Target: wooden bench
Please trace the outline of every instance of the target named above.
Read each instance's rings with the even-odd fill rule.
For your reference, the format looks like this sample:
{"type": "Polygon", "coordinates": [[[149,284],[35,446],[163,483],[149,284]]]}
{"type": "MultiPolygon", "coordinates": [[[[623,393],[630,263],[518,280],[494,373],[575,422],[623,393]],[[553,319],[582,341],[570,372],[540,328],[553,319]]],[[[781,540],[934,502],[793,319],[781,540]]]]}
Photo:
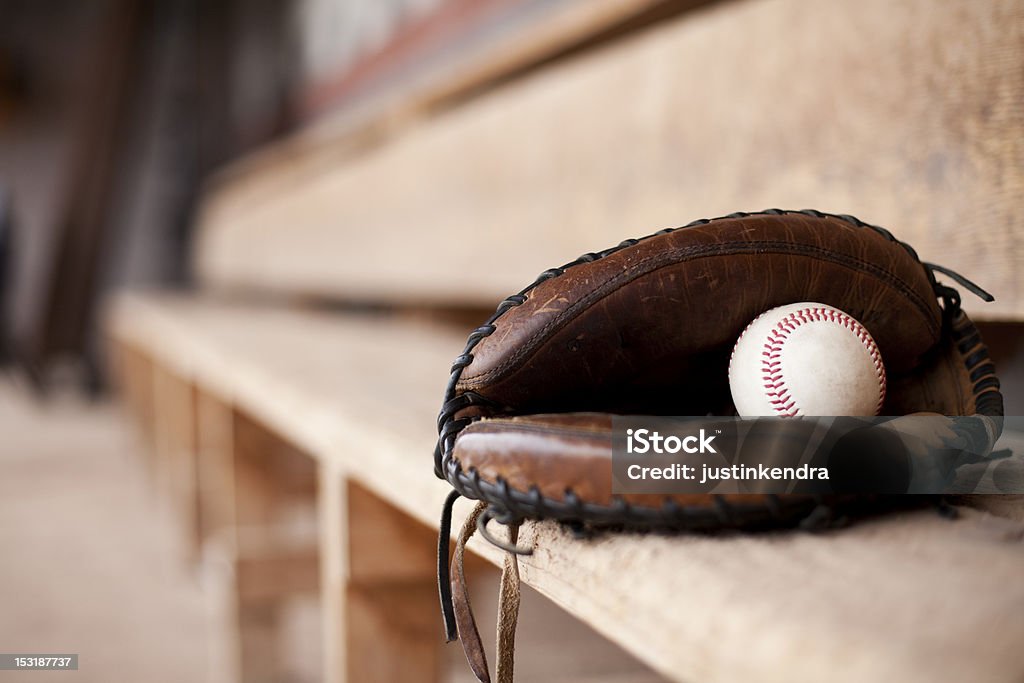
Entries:
{"type": "MultiPolygon", "coordinates": [[[[238,646],[227,673],[247,681],[272,679],[272,646],[287,596],[318,595],[322,617],[324,681],[435,680],[440,676],[442,637],[434,571],[437,518],[449,487],[431,474],[435,422],[450,364],[485,311],[546,268],[623,240],[698,217],[781,204],[853,213],[891,228],[928,258],[975,277],[1000,298],[990,309],[968,308],[975,317],[1014,322],[1024,317],[1019,160],[1024,92],[1020,2],[846,2],[750,1],[716,4],[514,83],[363,146],[364,124],[306,132],[234,167],[211,184],[201,214],[196,262],[203,285],[198,295],[124,294],[110,301],[105,329],[123,397],[154,447],[154,480],[189,532],[192,559],[220,562],[230,579],[238,646]]],[[[834,533],[710,536],[609,534],[581,541],[553,523],[526,524],[519,539],[536,552],[520,561],[523,581],[669,679],[684,681],[1018,680],[1024,677],[1024,586],[1021,581],[1024,499],[982,496],[966,500],[956,521],[926,510],[866,521],[834,533]]],[[[500,551],[475,538],[468,547],[488,563],[500,564],[500,551]]],[[[456,528],[469,510],[465,502],[456,505],[456,528]]]]}
{"type": "Polygon", "coordinates": [[[539,73],[419,125],[344,162],[352,139],[297,138],[282,145],[282,161],[245,160],[212,184],[201,214],[196,268],[207,287],[256,289],[332,298],[490,307],[544,270],[587,252],[698,218],[776,207],[846,213],[891,229],[924,258],[977,278],[997,297],[991,306],[964,299],[969,315],[980,320],[1021,320],[1024,315],[1024,282],[1018,272],[1024,257],[1018,202],[1024,188],[1021,141],[1024,135],[1024,71],[1016,67],[1024,58],[1024,8],[1015,0],[891,3],[881,0],[816,3],[803,0],[749,0],[714,4],[575,61],[539,73]]]}
{"type": "MultiPolygon", "coordinates": [[[[113,305],[109,324],[126,393],[154,423],[161,470],[192,521],[197,545],[233,535],[241,623],[251,620],[284,594],[318,589],[322,597],[327,680],[430,680],[442,645],[434,571],[436,517],[448,488],[430,474],[433,422],[447,363],[464,336],[458,329],[395,316],[347,315],[249,307],[198,299],[127,296],[113,305]],[[295,532],[304,528],[288,505],[304,500],[315,508],[315,535],[295,532]],[[175,444],[171,434],[195,435],[175,444]],[[171,427],[163,421],[192,421],[171,427]]],[[[537,551],[520,561],[523,580],[672,680],[729,681],[861,680],[894,679],[909,681],[1008,680],[1023,672],[1018,643],[1024,636],[1024,587],[1019,580],[1024,509],[1003,502],[1002,517],[966,508],[956,522],[925,511],[862,523],[835,533],[728,537],[610,535],[582,542],[554,524],[527,524],[521,538],[537,551]]],[[[264,642],[243,630],[243,660],[250,671],[261,671],[260,650],[246,651],[246,637],[264,642]]],[[[494,563],[501,561],[497,549],[474,539],[469,548],[494,563]]],[[[470,506],[459,505],[457,522],[470,506]]]]}

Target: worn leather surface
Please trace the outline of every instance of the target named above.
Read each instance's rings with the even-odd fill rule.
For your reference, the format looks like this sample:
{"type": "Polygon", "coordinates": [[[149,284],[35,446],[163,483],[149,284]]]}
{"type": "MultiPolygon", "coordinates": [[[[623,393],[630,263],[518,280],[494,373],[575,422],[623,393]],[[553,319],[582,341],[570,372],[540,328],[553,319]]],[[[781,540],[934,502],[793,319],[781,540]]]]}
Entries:
{"type": "MultiPolygon", "coordinates": [[[[612,504],[612,415],[597,413],[569,413],[486,419],[470,424],[458,437],[453,455],[464,469],[475,468],[483,479],[492,482],[503,480],[513,489],[527,491],[536,486],[544,497],[556,501],[563,501],[570,490],[584,502],[605,505],[612,504]]],[[[635,506],[658,508],[670,499],[681,506],[706,505],[710,496],[704,494],[656,495],[652,494],[622,494],[617,497],[635,506]]],[[[750,504],[765,496],[748,494],[721,494],[726,501],[750,504]]]]}
{"type": "MultiPolygon", "coordinates": [[[[612,504],[611,443],[612,415],[607,413],[567,413],[518,416],[479,420],[465,428],[456,440],[453,456],[464,470],[474,469],[488,482],[506,481],[512,489],[526,491],[536,486],[545,498],[563,502],[569,489],[584,502],[608,505],[612,504]]],[[[1002,409],[995,369],[977,331],[962,312],[952,324],[953,333],[944,338],[914,371],[900,375],[890,382],[885,415],[924,413],[952,416],[987,415],[998,419],[1002,409]]],[[[707,504],[709,496],[701,494],[679,495],[626,494],[618,497],[635,506],[659,508],[668,498],[682,506],[707,504]]],[[[722,497],[748,503],[754,503],[758,496],[744,494],[722,497]]],[[[999,433],[996,424],[989,432],[999,433]]]]}
{"type": "MultiPolygon", "coordinates": [[[[536,486],[546,498],[563,502],[569,489],[585,502],[606,505],[612,504],[611,445],[612,415],[607,413],[566,413],[485,419],[475,422],[463,430],[456,441],[453,456],[464,470],[474,469],[488,482],[506,481],[514,490],[527,491],[536,486]]],[[[914,371],[900,375],[890,382],[885,415],[928,413],[950,416],[988,415],[998,420],[1002,408],[994,366],[976,329],[962,312],[952,323],[952,333],[942,340],[914,371]]],[[[618,496],[634,506],[659,507],[669,498],[681,506],[706,504],[709,497],[703,494],[669,495],[630,494],[618,496]]],[[[735,498],[749,504],[756,501],[757,496],[743,494],[724,498],[735,498]]],[[[989,430],[998,434],[998,423],[989,430]]]]}
{"type": "Polygon", "coordinates": [[[572,268],[529,291],[526,301],[498,318],[495,331],[479,343],[457,386],[458,391],[472,390],[516,413],[574,410],[661,414],[727,414],[732,409],[725,375],[730,350],[745,325],[766,309],[796,301],[815,301],[838,307],[862,322],[876,340],[891,376],[912,371],[940,339],[941,313],[924,269],[901,245],[868,228],[857,227],[837,218],[787,214],[726,219],[657,236],[595,261],[572,268]]]}
{"type": "MultiPolygon", "coordinates": [[[[456,389],[480,393],[500,408],[471,406],[458,417],[484,417],[459,433],[452,454],[464,471],[474,470],[487,482],[503,481],[520,492],[538,488],[545,498],[563,502],[568,490],[587,503],[611,505],[611,414],[734,415],[727,382],[728,353],[744,326],[767,308],[808,299],[838,307],[862,322],[876,340],[885,362],[889,383],[883,414],[1002,415],[1001,399],[993,366],[974,326],[961,311],[943,336],[942,315],[924,267],[902,246],[878,233],[832,217],[786,214],[724,219],[654,237],[592,262],[574,267],[532,289],[524,302],[496,319],[494,332],[478,343],[456,389]]],[[[668,495],[621,495],[634,506],[660,507],[668,495]]],[[[678,505],[706,505],[708,495],[671,495],[678,505]]],[[[742,502],[753,503],[756,498],[744,493],[742,502]]]]}
{"type": "Polygon", "coordinates": [[[884,415],[902,415],[919,412],[927,412],[950,416],[983,415],[1002,415],[1002,402],[994,366],[976,328],[962,311],[952,323],[950,332],[922,361],[914,371],[889,377],[884,415]]]}
{"type": "Polygon", "coordinates": [[[470,667],[477,679],[483,683],[490,683],[489,669],[481,637],[473,613],[465,574],[464,561],[465,546],[476,530],[478,519],[486,506],[480,503],[468,517],[459,535],[455,555],[452,559],[451,575],[452,603],[458,630],[458,634],[470,667]]]}

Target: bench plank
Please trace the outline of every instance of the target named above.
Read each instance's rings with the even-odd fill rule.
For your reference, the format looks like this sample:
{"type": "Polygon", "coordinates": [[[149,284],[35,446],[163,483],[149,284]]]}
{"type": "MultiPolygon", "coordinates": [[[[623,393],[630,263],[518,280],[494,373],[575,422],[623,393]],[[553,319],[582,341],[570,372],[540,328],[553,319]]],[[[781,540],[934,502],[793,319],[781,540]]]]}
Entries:
{"type": "Polygon", "coordinates": [[[968,312],[982,319],[1024,320],[1023,220],[1017,206],[1024,189],[1024,24],[1024,6],[1017,0],[930,2],[745,0],[694,11],[617,45],[548,69],[414,127],[387,143],[349,159],[329,152],[350,147],[350,139],[322,140],[308,152],[320,161],[306,165],[295,159],[239,176],[212,189],[202,210],[197,264],[204,281],[220,287],[262,288],[337,298],[489,305],[526,284],[532,275],[591,251],[692,219],[775,207],[849,213],[889,228],[926,258],[976,279],[998,297],[986,307],[967,296],[968,312]]]}
{"type": "MultiPolygon", "coordinates": [[[[521,559],[522,580],[672,679],[710,681],[1014,680],[1024,676],[1019,645],[1024,639],[1024,584],[1018,580],[1024,556],[1024,520],[965,508],[954,522],[927,511],[892,516],[819,535],[792,533],[719,537],[612,534],[581,542],[553,523],[526,524],[520,540],[535,547],[535,555],[521,559]]],[[[430,453],[435,435],[434,420],[449,361],[461,350],[464,333],[444,326],[392,317],[342,315],[243,307],[193,299],[130,296],[119,299],[110,312],[108,328],[117,343],[140,350],[204,390],[216,393],[331,469],[356,482],[396,508],[433,528],[448,486],[432,477],[430,453]]],[[[500,552],[475,538],[470,548],[498,564],[500,552]]],[[[456,525],[465,517],[470,505],[456,505],[456,525]]]]}

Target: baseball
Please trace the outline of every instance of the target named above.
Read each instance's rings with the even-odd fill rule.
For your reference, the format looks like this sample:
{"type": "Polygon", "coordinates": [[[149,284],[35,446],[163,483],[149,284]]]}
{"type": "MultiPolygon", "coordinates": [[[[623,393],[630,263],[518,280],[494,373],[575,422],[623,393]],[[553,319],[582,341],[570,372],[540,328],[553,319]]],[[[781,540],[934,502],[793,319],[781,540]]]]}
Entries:
{"type": "Polygon", "coordinates": [[[875,342],[862,324],[841,310],[821,303],[803,302],[770,309],[753,320],[740,335],[734,347],[729,366],[729,382],[734,403],[739,416],[869,416],[879,414],[885,397],[886,379],[882,357],[875,342]]]}

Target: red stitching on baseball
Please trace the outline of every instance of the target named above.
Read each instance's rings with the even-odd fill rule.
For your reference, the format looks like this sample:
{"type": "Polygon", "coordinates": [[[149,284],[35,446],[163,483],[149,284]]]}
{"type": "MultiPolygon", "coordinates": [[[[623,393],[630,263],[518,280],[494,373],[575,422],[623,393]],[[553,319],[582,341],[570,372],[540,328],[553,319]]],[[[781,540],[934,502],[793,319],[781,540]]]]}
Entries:
{"type": "Polygon", "coordinates": [[[791,313],[779,321],[766,336],[762,362],[762,377],[766,396],[775,412],[783,416],[793,417],[802,415],[794,399],[791,395],[782,374],[780,358],[784,344],[795,330],[807,323],[825,321],[837,323],[855,334],[869,352],[880,384],[879,398],[876,408],[876,414],[881,411],[886,391],[886,379],[883,362],[879,350],[867,330],[857,321],[841,311],[829,308],[819,307],[800,309],[791,313]]]}

